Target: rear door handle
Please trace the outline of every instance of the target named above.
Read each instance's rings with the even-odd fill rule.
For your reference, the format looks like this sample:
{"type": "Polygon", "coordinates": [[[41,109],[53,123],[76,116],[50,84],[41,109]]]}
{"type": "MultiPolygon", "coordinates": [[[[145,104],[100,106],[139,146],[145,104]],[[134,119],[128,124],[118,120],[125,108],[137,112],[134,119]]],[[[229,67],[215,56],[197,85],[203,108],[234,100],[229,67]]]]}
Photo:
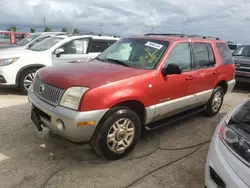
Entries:
{"type": "Polygon", "coordinates": [[[190,75],[186,77],[186,80],[192,80],[194,78],[192,77],[194,76],[190,75]]]}
{"type": "Polygon", "coordinates": [[[218,70],[214,70],[213,72],[214,76],[216,74],[218,74],[218,70]]]}

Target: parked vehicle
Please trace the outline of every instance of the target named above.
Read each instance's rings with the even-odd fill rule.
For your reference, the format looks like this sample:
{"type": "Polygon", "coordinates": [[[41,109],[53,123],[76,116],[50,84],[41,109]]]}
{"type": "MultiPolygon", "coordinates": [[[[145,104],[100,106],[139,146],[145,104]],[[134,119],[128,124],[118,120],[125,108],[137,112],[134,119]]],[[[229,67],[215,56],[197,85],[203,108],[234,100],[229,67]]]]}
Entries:
{"type": "Polygon", "coordinates": [[[244,45],[239,47],[238,47],[233,54],[233,58],[235,63],[235,70],[236,68],[235,74],[235,78],[237,82],[248,83],[250,83],[250,45],[244,45]]]}
{"type": "Polygon", "coordinates": [[[19,32],[4,31],[0,31],[0,46],[8,44],[13,44],[21,40],[27,36],[31,35],[29,33],[19,32]]]}
{"type": "Polygon", "coordinates": [[[230,50],[232,53],[240,46],[241,46],[241,44],[237,44],[229,43],[228,46],[230,50]]]}
{"type": "Polygon", "coordinates": [[[33,33],[19,41],[15,43],[11,44],[2,45],[1,44],[0,49],[2,53],[2,50],[13,50],[26,49],[31,48],[31,47],[45,39],[49,38],[51,36],[61,35],[65,35],[67,33],[63,32],[36,32],[38,33],[33,33]]]}
{"type": "Polygon", "coordinates": [[[118,41],[90,62],[78,63],[72,65],[54,66],[43,68],[37,72],[34,82],[29,90],[28,97],[32,107],[32,119],[39,131],[43,129],[41,125],[48,127],[51,131],[73,142],[88,141],[98,154],[109,159],[118,159],[129,153],[134,147],[139,139],[142,127],[150,130],[167,125],[175,121],[203,111],[210,117],[218,113],[223,102],[224,95],[232,90],[235,84],[234,75],[234,65],[231,53],[226,43],[220,40],[201,37],[195,37],[182,35],[172,36],[165,35],[156,36],[151,35],[139,37],[125,38],[118,41]]]}
{"type": "Polygon", "coordinates": [[[249,168],[250,164],[250,156],[249,152],[250,148],[250,128],[249,124],[250,120],[249,116],[250,106],[250,100],[247,100],[227,115],[222,120],[217,127],[214,133],[213,138],[209,150],[207,158],[205,174],[205,183],[207,188],[216,188],[220,187],[231,188],[250,188],[250,178],[249,180],[250,170],[249,168]]]}
{"type": "Polygon", "coordinates": [[[67,35],[60,35],[58,36],[51,37],[40,42],[29,49],[14,51],[6,51],[0,53],[0,86],[4,87],[18,86],[23,93],[26,94],[28,89],[32,83],[34,78],[35,72],[39,69],[46,66],[55,65],[59,65],[61,64],[79,60],[88,60],[97,56],[101,52],[114,43],[119,39],[117,38],[107,36],[103,36],[85,35],[81,36],[67,35]]]}

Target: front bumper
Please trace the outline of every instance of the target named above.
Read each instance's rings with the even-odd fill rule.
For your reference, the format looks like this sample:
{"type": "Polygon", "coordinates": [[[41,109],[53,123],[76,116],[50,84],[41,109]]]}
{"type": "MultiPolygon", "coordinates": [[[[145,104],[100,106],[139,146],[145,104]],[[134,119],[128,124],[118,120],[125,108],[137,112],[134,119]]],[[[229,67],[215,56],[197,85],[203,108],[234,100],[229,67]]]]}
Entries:
{"type": "MultiPolygon", "coordinates": [[[[220,140],[218,132],[214,134],[214,136],[209,149],[206,165],[205,172],[205,184],[207,188],[219,188],[218,184],[214,181],[211,175],[210,171],[211,167],[215,172],[225,185],[224,187],[227,188],[248,188],[250,187],[243,182],[243,181],[235,172],[230,166],[224,157],[222,153],[228,150],[221,140],[220,140]]],[[[221,125],[217,126],[220,128],[221,125]]]]}
{"type": "Polygon", "coordinates": [[[15,67],[12,66],[14,65],[9,65],[7,66],[0,66],[0,86],[16,86],[16,77],[17,71],[15,67]]]}
{"type": "Polygon", "coordinates": [[[236,80],[234,79],[232,80],[227,82],[228,86],[228,88],[227,93],[233,92],[232,91],[234,88],[236,84],[236,80]]]}
{"type": "Polygon", "coordinates": [[[250,72],[242,71],[240,71],[236,70],[235,73],[235,78],[237,82],[248,83],[250,83],[250,72]]]}
{"type": "Polygon", "coordinates": [[[47,127],[54,133],[74,142],[82,142],[89,141],[95,130],[100,120],[107,111],[109,109],[97,110],[93,111],[81,112],[75,111],[61,106],[57,106],[55,107],[45,102],[39,98],[31,91],[29,91],[28,96],[29,101],[31,104],[35,108],[41,111],[44,115],[40,115],[40,119],[41,119],[43,125],[47,127]],[[77,123],[84,122],[88,122],[90,121],[94,121],[96,122],[92,125],[86,126],[81,127],[77,126],[77,123]],[[65,129],[61,130],[57,127],[57,120],[60,120],[59,119],[63,121],[65,129]]]}

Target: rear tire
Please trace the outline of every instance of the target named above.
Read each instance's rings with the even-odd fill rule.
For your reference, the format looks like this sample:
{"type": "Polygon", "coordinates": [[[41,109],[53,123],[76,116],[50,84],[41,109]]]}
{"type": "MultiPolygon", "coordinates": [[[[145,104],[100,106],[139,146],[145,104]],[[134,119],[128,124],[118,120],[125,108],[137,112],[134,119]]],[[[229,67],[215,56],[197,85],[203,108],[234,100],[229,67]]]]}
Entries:
{"type": "Polygon", "coordinates": [[[126,107],[117,107],[108,111],[107,113],[100,122],[93,136],[92,137],[90,145],[93,147],[97,154],[110,160],[114,160],[119,159],[125,156],[132,151],[138,141],[140,137],[141,129],[141,124],[140,120],[138,116],[135,112],[130,109],[126,107]]]}
{"type": "Polygon", "coordinates": [[[24,70],[21,74],[19,78],[19,88],[22,93],[22,94],[27,95],[28,89],[33,82],[35,75],[35,74],[38,69],[39,68],[29,68],[31,69],[24,70]]]}
{"type": "Polygon", "coordinates": [[[223,103],[224,95],[224,91],[222,87],[220,86],[216,86],[216,87],[213,92],[209,100],[206,105],[205,115],[209,117],[215,116],[220,110],[223,103]]]}

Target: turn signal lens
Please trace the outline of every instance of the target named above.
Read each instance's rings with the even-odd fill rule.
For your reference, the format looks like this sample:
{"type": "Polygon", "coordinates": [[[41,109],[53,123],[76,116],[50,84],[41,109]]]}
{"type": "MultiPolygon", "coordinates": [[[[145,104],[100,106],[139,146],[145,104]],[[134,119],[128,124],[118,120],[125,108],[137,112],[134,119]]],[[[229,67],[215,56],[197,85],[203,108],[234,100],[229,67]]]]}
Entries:
{"type": "Polygon", "coordinates": [[[81,122],[77,123],[77,126],[87,126],[95,124],[95,121],[89,121],[87,122],[81,122]]]}

